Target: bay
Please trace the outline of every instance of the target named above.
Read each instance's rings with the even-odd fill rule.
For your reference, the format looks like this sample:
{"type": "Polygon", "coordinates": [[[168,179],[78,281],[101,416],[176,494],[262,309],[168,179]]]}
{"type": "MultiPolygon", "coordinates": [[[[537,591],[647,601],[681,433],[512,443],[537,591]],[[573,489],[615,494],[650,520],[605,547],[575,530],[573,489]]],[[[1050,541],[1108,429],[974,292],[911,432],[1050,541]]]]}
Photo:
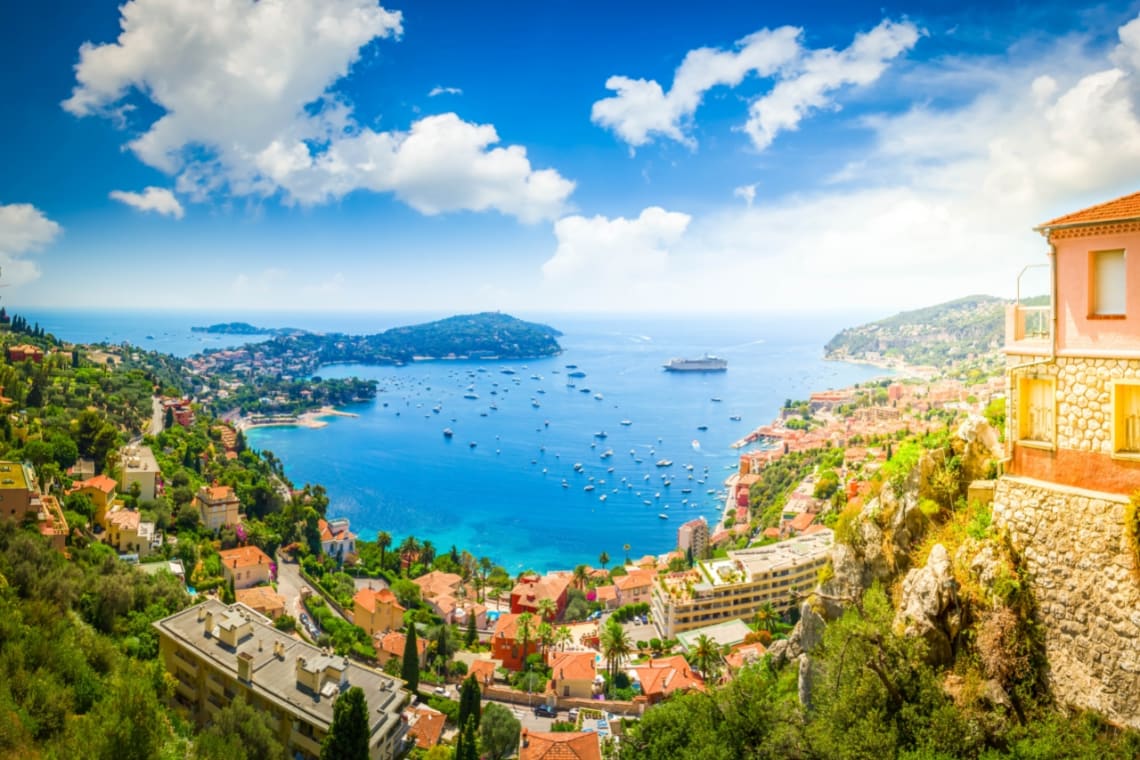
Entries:
{"type": "MultiPolygon", "coordinates": [[[[875,368],[822,360],[822,345],[837,331],[869,315],[826,314],[711,317],[521,315],[562,329],[563,355],[524,362],[420,362],[404,367],[332,366],[320,370],[325,377],[354,375],[377,379],[381,391],[375,401],[345,409],[359,416],[330,418],[324,428],[264,428],[248,431],[249,444],[276,453],[294,483],[321,483],[330,493],[329,515],[349,517],[355,532],[367,541],[384,529],[399,540],[410,533],[444,551],[452,545],[495,560],[512,571],[570,568],[579,563],[596,564],[602,550],[617,562],[628,543],[633,558],[672,550],[680,523],[703,514],[714,528],[721,515],[723,481],[737,465],[739,452],[730,445],[756,426],[771,421],[786,398],[803,398],[813,391],[846,386],[884,374],[875,368]],[[708,352],[728,359],[725,373],[670,373],[661,368],[671,357],[698,357],[708,352]],[[445,426],[455,431],[450,441],[442,435],[445,426]],[[658,460],[672,460],[671,467],[656,467],[658,460]]],[[[240,320],[263,326],[365,334],[442,317],[447,314],[262,312],[254,313],[28,310],[17,311],[64,340],[131,344],[180,356],[251,342],[249,337],[192,333],[190,326],[240,320]]]]}

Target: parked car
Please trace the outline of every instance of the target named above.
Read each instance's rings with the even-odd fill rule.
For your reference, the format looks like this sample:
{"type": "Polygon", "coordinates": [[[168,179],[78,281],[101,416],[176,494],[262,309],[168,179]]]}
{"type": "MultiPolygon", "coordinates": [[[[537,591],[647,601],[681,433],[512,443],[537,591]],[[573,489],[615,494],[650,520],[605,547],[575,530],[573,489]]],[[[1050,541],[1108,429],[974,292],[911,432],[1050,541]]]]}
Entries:
{"type": "Polygon", "coordinates": [[[591,621],[598,620],[602,614],[601,610],[596,610],[587,617],[587,621],[591,621]]]}
{"type": "Polygon", "coordinates": [[[433,690],[436,695],[444,696],[448,696],[448,691],[446,687],[442,686],[436,686],[433,690]]]}
{"type": "Polygon", "coordinates": [[[549,705],[543,704],[539,704],[534,709],[534,713],[536,717],[544,717],[553,718],[557,717],[557,710],[549,705]]]}

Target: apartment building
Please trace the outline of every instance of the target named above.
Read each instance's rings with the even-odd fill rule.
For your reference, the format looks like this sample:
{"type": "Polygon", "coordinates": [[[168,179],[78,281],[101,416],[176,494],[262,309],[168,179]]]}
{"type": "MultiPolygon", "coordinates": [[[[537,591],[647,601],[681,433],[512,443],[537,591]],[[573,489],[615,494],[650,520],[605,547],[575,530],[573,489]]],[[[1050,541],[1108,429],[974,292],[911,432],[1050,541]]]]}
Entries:
{"type": "Polygon", "coordinates": [[[682,632],[729,620],[750,618],[764,603],[770,603],[781,613],[794,607],[792,592],[807,591],[815,585],[819,569],[826,564],[833,539],[833,532],[827,529],[767,546],[728,552],[728,558],[699,562],[692,571],[668,574],[657,579],[652,588],[651,599],[654,622],[663,637],[672,638],[682,632]]]}
{"type": "Polygon", "coordinates": [[[212,599],[153,623],[159,634],[160,657],[166,670],[176,679],[173,706],[202,725],[241,694],[245,701],[268,716],[270,724],[292,757],[317,760],[333,717],[333,705],[339,695],[353,685],[365,691],[370,722],[369,760],[389,760],[403,752],[407,725],[401,714],[411,698],[402,681],[317,648],[276,630],[268,620],[242,604],[227,605],[212,599]]]}

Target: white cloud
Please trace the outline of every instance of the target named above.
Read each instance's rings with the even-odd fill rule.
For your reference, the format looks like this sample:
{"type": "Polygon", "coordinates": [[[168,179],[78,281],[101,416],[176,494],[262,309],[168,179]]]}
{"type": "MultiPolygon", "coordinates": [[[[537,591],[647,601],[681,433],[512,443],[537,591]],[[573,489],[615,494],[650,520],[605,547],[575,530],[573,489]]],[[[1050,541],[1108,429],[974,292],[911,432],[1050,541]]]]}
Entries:
{"type": "Polygon", "coordinates": [[[114,190],[109,193],[109,197],[142,211],[151,211],[178,219],[182,219],[184,215],[184,210],[181,204],[172,192],[168,189],[149,186],[142,193],[114,190]]]}
{"type": "Polygon", "coordinates": [[[746,203],[747,207],[751,208],[756,196],[756,183],[747,185],[736,187],[733,192],[734,197],[742,198],[746,203]]]}
{"type": "Polygon", "coordinates": [[[749,74],[767,77],[799,56],[799,29],[785,26],[775,30],[763,29],[738,41],[734,51],[700,48],[689,52],[675,72],[673,85],[667,94],[657,81],[611,75],[604,85],[617,94],[592,104],[592,122],[611,129],[632,148],[644,145],[656,134],[694,147],[696,143],[684,128],[699,107],[707,91],[722,84],[734,88],[749,74]]]}
{"type": "Polygon", "coordinates": [[[38,278],[39,270],[35,263],[27,259],[26,255],[37,251],[54,241],[62,231],[62,227],[45,216],[41,211],[31,204],[0,205],[0,264],[2,279],[5,284],[24,284],[38,278]]]}
{"type": "Polygon", "coordinates": [[[435,86],[429,91],[428,96],[433,97],[446,94],[449,95],[462,95],[464,91],[460,88],[452,87],[435,86]]]}
{"type": "Polygon", "coordinates": [[[638,293],[652,288],[654,283],[667,274],[670,248],[680,241],[690,221],[687,214],[667,211],[659,207],[645,208],[636,219],[574,216],[563,217],[554,224],[554,232],[558,242],[554,256],[541,266],[546,289],[560,302],[573,302],[581,306],[587,301],[600,308],[621,309],[623,304],[640,301],[638,293]]]}
{"type": "Polygon", "coordinates": [[[749,117],[744,129],[758,150],[766,149],[781,131],[794,130],[810,112],[831,105],[830,94],[844,85],[865,86],[877,81],[890,61],[913,47],[919,38],[919,30],[909,22],[897,23],[885,20],[869,32],[858,34],[850,46],[842,51],[823,49],[810,52],[788,70],[770,92],[754,101],[749,108],[749,117]]]}
{"type": "Polygon", "coordinates": [[[657,81],[617,76],[610,77],[604,86],[617,94],[593,103],[592,122],[610,129],[634,149],[659,136],[696,148],[696,141],[691,134],[691,122],[706,92],[718,86],[736,87],[749,75],[778,79],[769,92],[751,103],[744,128],[758,149],[765,149],[779,131],[795,128],[810,111],[830,105],[829,95],[843,85],[869,85],[878,79],[889,61],[912,47],[920,34],[912,23],[885,20],[869,32],[858,34],[850,47],[840,52],[831,49],[807,50],[801,44],[802,30],[792,27],[761,30],[738,41],[734,52],[705,48],[690,51],[675,72],[672,86],[667,93],[657,81]]]}
{"type": "Polygon", "coordinates": [[[145,163],[176,177],[176,190],[198,201],[217,193],[267,197],[283,190],[288,202],[315,203],[339,198],[359,188],[391,192],[430,212],[494,209],[530,220],[558,215],[574,185],[552,170],[533,170],[522,147],[491,148],[499,140],[493,126],[467,123],[454,114],[420,120],[407,133],[375,131],[357,124],[351,108],[333,89],[359,59],[366,45],[402,34],[402,16],[369,0],[227,0],[215,3],[160,0],[132,0],[121,7],[122,32],[115,43],[82,46],[76,70],[77,85],[62,107],[76,115],[133,116],[131,98],[147,98],[163,112],[128,147],[145,163]],[[447,156],[433,160],[430,175],[401,169],[400,154],[431,136],[441,137],[447,156]],[[449,134],[440,136],[442,122],[449,134]]]}

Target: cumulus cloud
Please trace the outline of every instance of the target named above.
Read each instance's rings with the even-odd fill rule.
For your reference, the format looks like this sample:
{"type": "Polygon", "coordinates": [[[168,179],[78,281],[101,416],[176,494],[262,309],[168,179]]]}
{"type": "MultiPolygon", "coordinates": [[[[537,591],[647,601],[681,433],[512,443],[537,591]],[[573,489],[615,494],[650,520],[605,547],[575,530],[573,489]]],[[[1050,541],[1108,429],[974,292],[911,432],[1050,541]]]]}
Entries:
{"type": "Polygon", "coordinates": [[[734,197],[742,198],[750,209],[756,197],[756,184],[752,184],[736,187],[733,192],[734,197]]]}
{"type": "Polygon", "coordinates": [[[558,243],[554,256],[543,264],[542,272],[547,289],[560,302],[622,309],[623,305],[639,302],[639,293],[652,289],[654,283],[667,273],[671,248],[681,240],[690,221],[687,214],[667,211],[659,207],[648,207],[636,219],[574,216],[565,217],[555,223],[554,230],[558,243]]]}
{"type": "Polygon", "coordinates": [[[911,23],[885,20],[869,32],[858,34],[850,46],[842,51],[827,49],[816,50],[806,54],[795,65],[790,65],[770,92],[754,101],[749,108],[749,117],[743,129],[751,139],[753,146],[760,150],[767,148],[781,131],[794,130],[811,111],[827,107],[832,104],[829,95],[844,85],[864,86],[876,82],[891,60],[912,48],[919,38],[919,30],[911,23]]]}
{"type": "Polygon", "coordinates": [[[142,193],[114,190],[109,193],[110,198],[142,211],[152,211],[159,214],[180,219],[184,217],[184,210],[181,204],[172,192],[168,189],[149,186],[142,193]]]}
{"type": "Polygon", "coordinates": [[[770,91],[750,104],[748,121],[742,126],[758,149],[765,149],[779,131],[795,128],[810,111],[832,104],[828,96],[843,85],[867,85],[877,80],[889,61],[914,46],[920,33],[912,23],[885,20],[869,32],[858,34],[850,47],[838,52],[832,49],[808,50],[801,44],[802,30],[794,27],[761,30],[738,41],[732,51],[702,48],[689,52],[675,72],[672,86],[667,93],[657,81],[612,75],[604,86],[617,94],[593,103],[592,122],[612,130],[633,149],[651,141],[656,135],[696,148],[696,141],[691,134],[691,122],[706,92],[718,86],[736,87],[749,75],[777,80],[770,91]]]}
{"type": "Polygon", "coordinates": [[[76,70],[77,85],[62,107],[76,116],[102,115],[117,118],[137,118],[134,99],[148,99],[162,114],[127,145],[141,161],[175,177],[177,191],[199,201],[216,193],[266,197],[282,191],[287,202],[316,203],[338,198],[358,189],[390,191],[434,212],[494,209],[530,220],[558,214],[574,185],[551,169],[533,170],[521,146],[490,147],[499,141],[491,125],[470,124],[449,113],[448,166],[434,165],[432,175],[398,170],[400,152],[415,146],[416,135],[433,132],[436,116],[413,123],[409,132],[377,132],[356,122],[351,105],[334,90],[370,44],[402,35],[402,16],[369,0],[278,0],[271,2],[232,0],[216,3],[158,0],[131,0],[121,7],[121,34],[113,44],[83,44],[76,70]]]}
{"type": "Polygon", "coordinates": [[[31,204],[0,205],[0,263],[3,279],[7,284],[23,284],[38,278],[39,270],[35,263],[26,258],[28,254],[36,252],[54,241],[62,233],[62,227],[44,215],[41,211],[31,204]]]}
{"type": "Polygon", "coordinates": [[[449,95],[462,95],[464,91],[460,88],[452,87],[435,86],[429,91],[428,96],[433,97],[446,94],[449,95]]]}

